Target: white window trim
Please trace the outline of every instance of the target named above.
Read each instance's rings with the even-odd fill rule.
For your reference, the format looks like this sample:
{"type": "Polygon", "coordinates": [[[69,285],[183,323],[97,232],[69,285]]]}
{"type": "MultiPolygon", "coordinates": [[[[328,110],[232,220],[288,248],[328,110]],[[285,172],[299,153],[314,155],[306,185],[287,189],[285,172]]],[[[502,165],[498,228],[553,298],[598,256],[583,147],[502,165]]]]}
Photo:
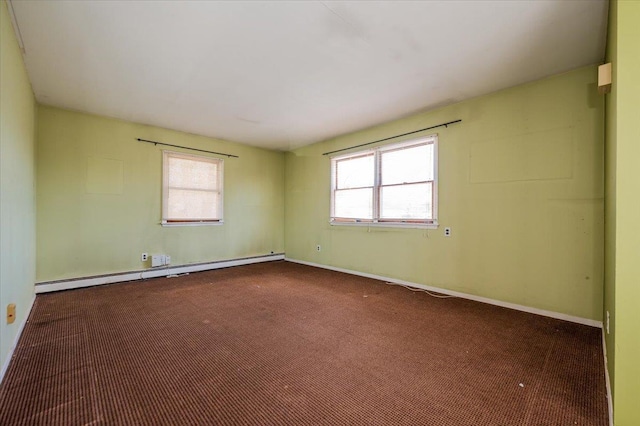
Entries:
{"type": "Polygon", "coordinates": [[[173,227],[196,226],[215,226],[224,224],[223,219],[218,221],[210,221],[188,222],[173,222],[161,221],[160,224],[164,227],[173,227]]]}
{"type": "MultiPolygon", "coordinates": [[[[331,226],[345,226],[387,228],[403,228],[436,229],[439,227],[438,218],[438,165],[439,161],[438,144],[438,134],[433,134],[427,136],[399,143],[391,144],[360,151],[355,151],[345,154],[337,155],[330,158],[331,164],[330,211],[330,217],[329,222],[331,226]],[[334,213],[335,189],[335,182],[333,178],[335,174],[334,168],[337,160],[370,153],[389,151],[399,149],[410,146],[422,144],[423,143],[432,143],[434,150],[434,174],[432,190],[433,197],[432,204],[433,219],[426,222],[397,221],[399,222],[371,220],[372,221],[364,220],[356,221],[340,220],[336,221],[333,217],[334,213]]],[[[375,156],[375,164],[374,199],[377,198],[376,189],[379,188],[379,156],[375,156]]],[[[377,209],[374,204],[374,214],[377,209]]]]}
{"type": "Polygon", "coordinates": [[[162,177],[162,217],[160,223],[163,227],[201,226],[224,225],[224,160],[216,157],[209,157],[201,155],[197,155],[167,150],[163,150],[162,177]],[[168,188],[168,175],[165,171],[167,164],[167,156],[175,156],[190,159],[202,160],[212,162],[218,162],[219,166],[219,192],[221,193],[220,202],[220,211],[221,215],[220,219],[212,220],[190,221],[179,221],[167,219],[168,205],[168,198],[166,192],[168,188]]]}

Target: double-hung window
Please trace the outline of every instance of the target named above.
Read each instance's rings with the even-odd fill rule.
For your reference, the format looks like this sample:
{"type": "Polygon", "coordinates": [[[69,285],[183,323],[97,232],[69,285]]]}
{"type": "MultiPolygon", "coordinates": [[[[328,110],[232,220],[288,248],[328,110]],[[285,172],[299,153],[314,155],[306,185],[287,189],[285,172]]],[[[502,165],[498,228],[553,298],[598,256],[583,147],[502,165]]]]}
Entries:
{"type": "Polygon", "coordinates": [[[437,135],[432,136],[401,143],[388,145],[369,150],[337,156],[331,159],[332,172],[331,177],[331,224],[358,224],[413,227],[437,227],[437,135]]]}
{"type": "Polygon", "coordinates": [[[221,159],[167,151],[163,151],[163,196],[162,225],[222,223],[223,217],[223,160],[221,159]]]}

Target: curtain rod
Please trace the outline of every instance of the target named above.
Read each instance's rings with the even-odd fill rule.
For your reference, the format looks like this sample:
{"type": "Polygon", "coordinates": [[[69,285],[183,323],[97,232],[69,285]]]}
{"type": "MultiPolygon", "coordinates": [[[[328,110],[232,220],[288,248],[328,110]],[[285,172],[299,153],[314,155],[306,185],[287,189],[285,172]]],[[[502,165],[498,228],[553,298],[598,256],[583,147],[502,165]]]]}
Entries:
{"type": "Polygon", "coordinates": [[[160,142],[137,138],[137,141],[149,143],[153,143],[155,145],[160,145],[173,147],[187,149],[189,150],[201,152],[213,154],[226,156],[228,157],[239,158],[239,156],[235,155],[205,150],[188,147],[176,145],[169,144],[160,142]]]}
{"type": "Polygon", "coordinates": [[[400,137],[440,127],[447,127],[452,124],[458,123],[462,121],[461,119],[456,120],[429,127],[414,131],[389,137],[382,139],[353,146],[350,147],[323,153],[323,155],[327,155],[356,148],[365,146],[381,142],[400,137]]]}

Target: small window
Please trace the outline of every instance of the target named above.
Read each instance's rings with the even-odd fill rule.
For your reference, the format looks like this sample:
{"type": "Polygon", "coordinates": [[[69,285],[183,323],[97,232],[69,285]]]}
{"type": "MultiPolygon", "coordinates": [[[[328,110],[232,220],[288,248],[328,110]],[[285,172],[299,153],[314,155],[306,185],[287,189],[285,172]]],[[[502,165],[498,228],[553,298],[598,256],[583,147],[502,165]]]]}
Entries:
{"type": "Polygon", "coordinates": [[[437,227],[437,135],[412,141],[379,147],[372,150],[333,157],[331,161],[332,169],[331,198],[331,224],[357,224],[414,227],[437,227]]]}
{"type": "Polygon", "coordinates": [[[219,159],[167,151],[163,151],[163,201],[162,224],[192,224],[221,223],[223,219],[223,160],[219,159]]]}

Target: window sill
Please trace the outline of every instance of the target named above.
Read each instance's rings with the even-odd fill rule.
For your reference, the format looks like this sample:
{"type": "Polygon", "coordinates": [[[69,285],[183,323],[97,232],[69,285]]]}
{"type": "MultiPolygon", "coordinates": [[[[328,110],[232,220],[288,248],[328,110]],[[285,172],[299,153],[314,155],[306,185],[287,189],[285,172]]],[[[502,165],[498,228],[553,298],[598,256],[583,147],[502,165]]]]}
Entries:
{"type": "Polygon", "coordinates": [[[393,228],[434,229],[438,229],[439,225],[437,221],[430,223],[426,224],[422,223],[412,223],[390,222],[342,222],[330,221],[330,226],[348,226],[361,227],[384,228],[393,228]]]}
{"type": "Polygon", "coordinates": [[[221,220],[219,221],[212,221],[190,222],[168,222],[164,221],[160,222],[161,226],[166,227],[173,227],[196,226],[211,226],[222,225],[225,223],[221,220]]]}

